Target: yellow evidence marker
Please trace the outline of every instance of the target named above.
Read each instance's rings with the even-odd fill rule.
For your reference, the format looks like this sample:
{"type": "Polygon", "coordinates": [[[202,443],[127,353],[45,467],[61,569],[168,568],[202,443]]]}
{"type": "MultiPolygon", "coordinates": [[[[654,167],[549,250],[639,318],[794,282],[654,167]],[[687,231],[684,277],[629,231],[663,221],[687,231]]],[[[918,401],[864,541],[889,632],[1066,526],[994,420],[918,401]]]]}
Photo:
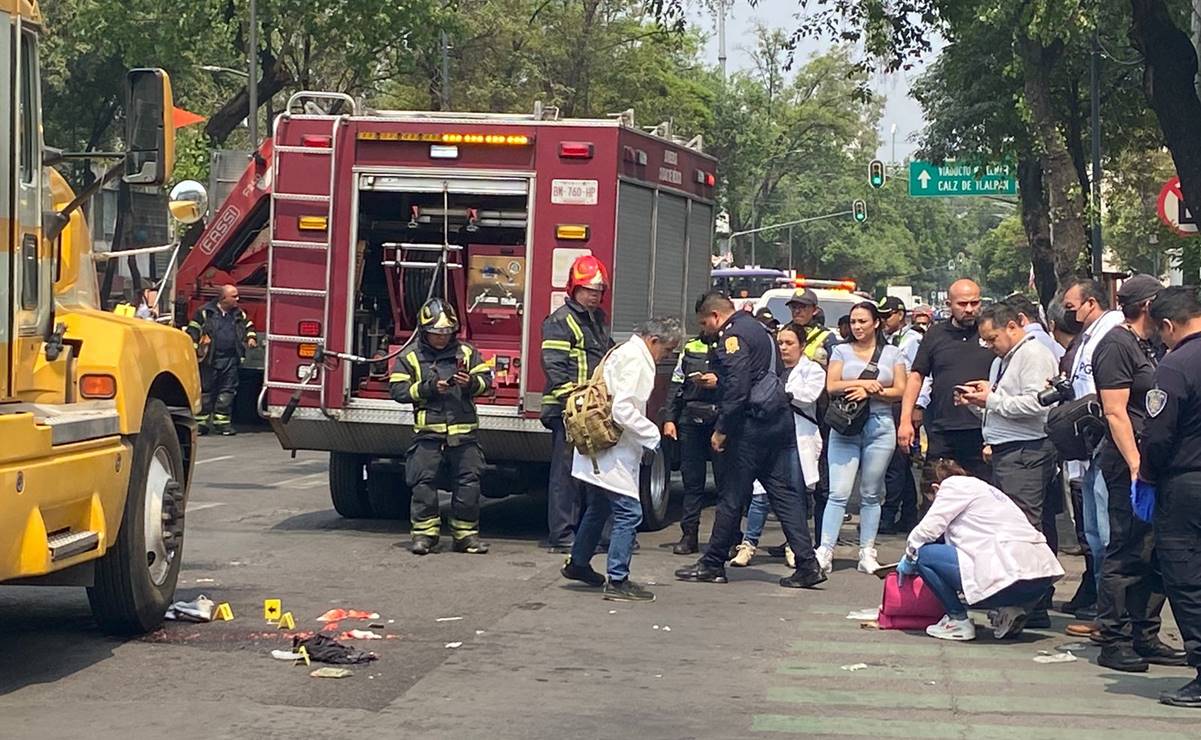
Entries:
{"type": "Polygon", "coordinates": [[[265,599],[263,603],[263,612],[265,621],[273,624],[278,622],[281,618],[282,606],[282,601],[279,599],[265,599]]]}
{"type": "Polygon", "coordinates": [[[291,612],[284,612],[280,617],[278,621],[278,629],[283,630],[290,630],[295,629],[295,624],[293,616],[291,612]]]}
{"type": "Polygon", "coordinates": [[[234,615],[230,606],[227,602],[221,602],[216,608],[213,614],[213,621],[231,621],[234,619],[234,615]]]}

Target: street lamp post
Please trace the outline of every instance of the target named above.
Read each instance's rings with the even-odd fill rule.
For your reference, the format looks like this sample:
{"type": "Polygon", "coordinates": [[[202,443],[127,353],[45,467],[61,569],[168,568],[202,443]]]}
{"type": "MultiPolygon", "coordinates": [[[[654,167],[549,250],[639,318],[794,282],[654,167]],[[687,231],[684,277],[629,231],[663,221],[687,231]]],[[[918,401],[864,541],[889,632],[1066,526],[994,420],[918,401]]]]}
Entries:
{"type": "Polygon", "coordinates": [[[757,234],[761,232],[783,228],[790,228],[797,225],[849,215],[853,215],[853,210],[842,211],[791,221],[774,224],[751,229],[733,232],[727,236],[727,251],[732,255],[732,249],[733,241],[736,237],[757,234]]]}
{"type": "Polygon", "coordinates": [[[892,123],[890,127],[891,141],[891,156],[890,161],[893,165],[897,162],[896,155],[896,139],[897,127],[896,123],[892,123]]]}

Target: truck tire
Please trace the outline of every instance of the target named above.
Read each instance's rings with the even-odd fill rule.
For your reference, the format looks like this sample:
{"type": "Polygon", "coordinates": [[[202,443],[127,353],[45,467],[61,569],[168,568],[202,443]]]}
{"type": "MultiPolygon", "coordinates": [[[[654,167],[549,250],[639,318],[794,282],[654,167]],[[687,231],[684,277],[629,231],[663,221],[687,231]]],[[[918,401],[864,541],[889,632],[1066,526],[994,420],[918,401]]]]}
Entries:
{"type": "Polygon", "coordinates": [[[363,519],[372,517],[372,510],[368,495],[366,469],[368,459],[364,456],[348,453],[331,452],[329,466],[329,486],[333,505],[338,514],[345,518],[363,519]]]}
{"type": "Polygon", "coordinates": [[[670,498],[670,471],[663,448],[660,446],[651,465],[642,465],[640,475],[640,496],[643,512],[643,519],[640,529],[644,531],[656,531],[668,525],[668,510],[670,498]]]}
{"type": "Polygon", "coordinates": [[[410,516],[411,491],[405,482],[405,476],[402,470],[377,468],[372,470],[369,466],[367,480],[367,496],[370,508],[375,518],[393,520],[408,520],[410,516]]]}
{"type": "Polygon", "coordinates": [[[123,511],[122,521],[116,539],[95,565],[94,583],[87,591],[93,615],[103,630],[116,634],[141,634],[157,628],[174,597],[182,556],[184,521],[187,492],[183,485],[184,473],[183,454],[167,407],[162,401],[152,398],[147,401],[140,432],[134,438],[130,480],[123,511]]]}

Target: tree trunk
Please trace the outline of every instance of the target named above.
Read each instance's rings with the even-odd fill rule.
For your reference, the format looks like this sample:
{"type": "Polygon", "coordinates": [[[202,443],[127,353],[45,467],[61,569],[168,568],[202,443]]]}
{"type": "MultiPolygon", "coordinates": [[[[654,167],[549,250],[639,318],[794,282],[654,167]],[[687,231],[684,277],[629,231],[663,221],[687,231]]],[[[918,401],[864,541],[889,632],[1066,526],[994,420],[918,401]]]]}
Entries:
{"type": "MultiPolygon", "coordinates": [[[[1132,44],[1142,52],[1145,61],[1144,86],[1151,106],[1155,112],[1166,144],[1171,153],[1181,184],[1184,202],[1193,216],[1201,216],[1201,102],[1194,84],[1198,68],[1197,51],[1186,32],[1176,26],[1163,0],[1132,0],[1133,23],[1131,33],[1132,44]]],[[[1186,254],[1191,273],[1185,282],[1195,283],[1198,273],[1198,240],[1190,240],[1186,254]]]]}
{"type": "MultiPolygon", "coordinates": [[[[249,91],[244,87],[211,116],[205,128],[205,133],[213,142],[216,147],[222,145],[245,118],[249,116],[249,91]]],[[[281,59],[271,58],[263,67],[263,76],[258,85],[258,101],[260,106],[293,81],[292,76],[281,59]]]]}
{"type": "Polygon", "coordinates": [[[1043,185],[1043,172],[1037,159],[1027,156],[1019,158],[1017,170],[1022,223],[1028,240],[1035,287],[1040,303],[1044,306],[1049,305],[1058,289],[1058,283],[1051,241],[1048,207],[1043,185]]]}
{"type": "Polygon", "coordinates": [[[1084,198],[1073,162],[1061,133],[1052,98],[1050,83],[1060,52],[1058,48],[1045,46],[1037,40],[1019,34],[1017,44],[1023,64],[1024,94],[1030,112],[1032,131],[1041,152],[1043,183],[1047,196],[1051,245],[1056,278],[1061,285],[1069,281],[1077,274],[1077,266],[1086,249],[1086,224],[1084,216],[1084,198]]]}

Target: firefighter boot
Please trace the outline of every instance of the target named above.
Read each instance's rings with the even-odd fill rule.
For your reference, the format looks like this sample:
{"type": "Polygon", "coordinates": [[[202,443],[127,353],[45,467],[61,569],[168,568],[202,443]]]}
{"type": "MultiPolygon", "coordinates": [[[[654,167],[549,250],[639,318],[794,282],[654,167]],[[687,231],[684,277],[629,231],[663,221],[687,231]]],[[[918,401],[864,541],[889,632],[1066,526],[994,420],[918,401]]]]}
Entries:
{"type": "Polygon", "coordinates": [[[458,553],[477,554],[486,554],[489,549],[489,545],[481,540],[477,534],[469,534],[454,541],[453,550],[458,553]]]}
{"type": "Polygon", "coordinates": [[[438,538],[425,535],[414,535],[410,547],[410,551],[414,554],[423,556],[432,553],[438,542],[438,538]]]}

